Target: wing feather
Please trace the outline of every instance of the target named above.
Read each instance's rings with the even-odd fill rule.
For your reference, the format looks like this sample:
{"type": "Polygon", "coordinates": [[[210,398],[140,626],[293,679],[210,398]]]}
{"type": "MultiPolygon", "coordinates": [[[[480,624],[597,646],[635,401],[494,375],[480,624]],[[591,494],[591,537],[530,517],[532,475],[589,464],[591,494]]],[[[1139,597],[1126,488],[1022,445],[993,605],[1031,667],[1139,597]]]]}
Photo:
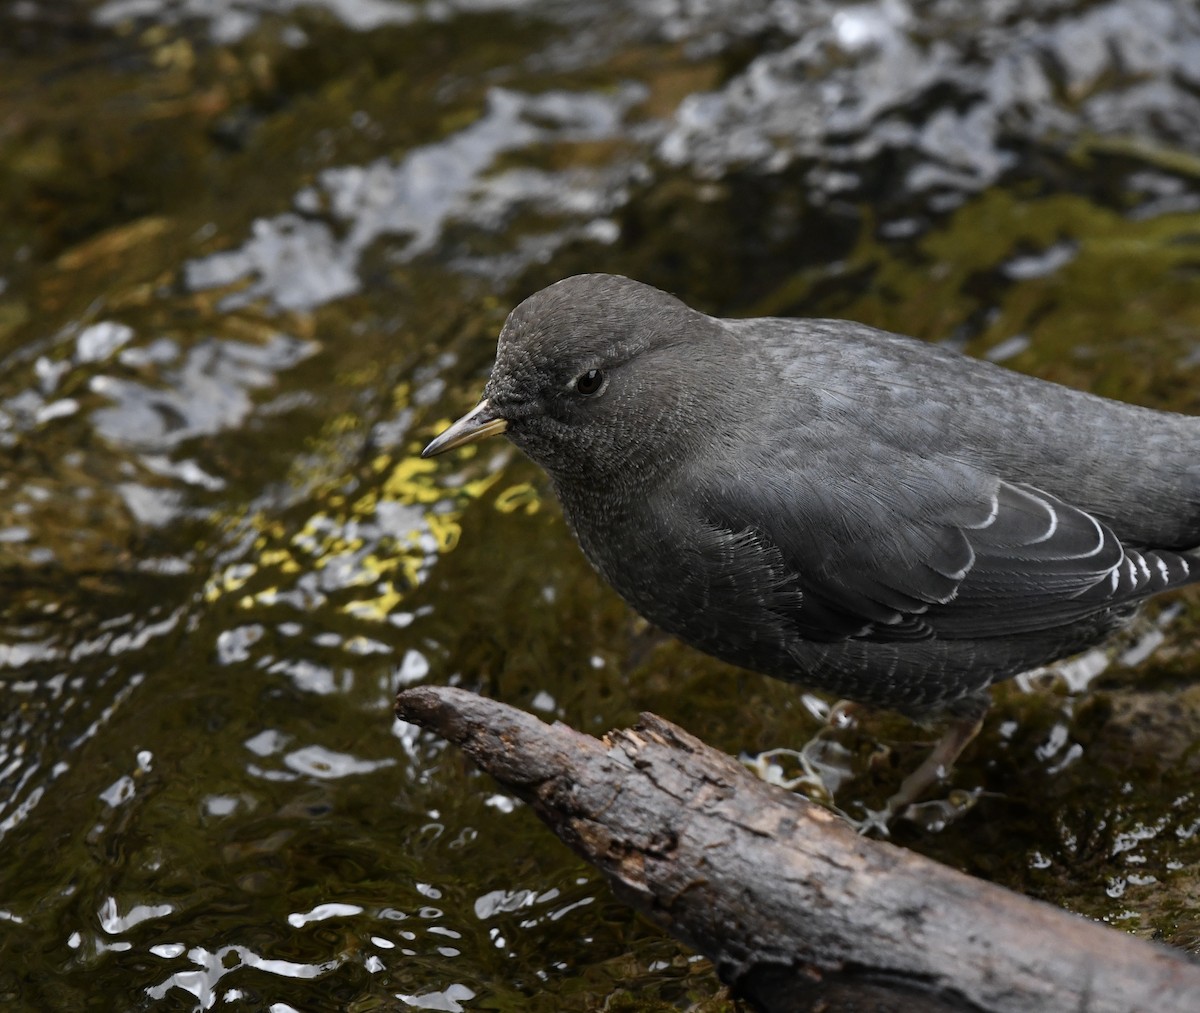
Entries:
{"type": "Polygon", "coordinates": [[[1126,547],[1108,526],[1088,512],[1029,485],[1007,482],[960,463],[915,458],[852,480],[808,490],[801,482],[781,481],[765,490],[725,489],[706,498],[709,522],[733,531],[752,530],[761,541],[778,549],[800,603],[789,618],[800,636],[819,640],[860,639],[891,641],[919,638],[972,639],[1012,635],[1057,628],[1192,580],[1196,561],[1179,552],[1126,547]]]}

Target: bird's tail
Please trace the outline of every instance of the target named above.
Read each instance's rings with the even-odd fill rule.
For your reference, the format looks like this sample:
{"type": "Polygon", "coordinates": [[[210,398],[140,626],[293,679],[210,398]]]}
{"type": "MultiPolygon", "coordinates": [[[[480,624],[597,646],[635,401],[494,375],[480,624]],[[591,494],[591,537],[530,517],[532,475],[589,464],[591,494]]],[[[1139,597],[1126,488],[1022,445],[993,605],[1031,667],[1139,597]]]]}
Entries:
{"type": "Polygon", "coordinates": [[[1162,591],[1200,581],[1200,555],[1170,550],[1139,550],[1126,548],[1124,563],[1115,570],[1112,578],[1115,583],[1114,590],[1118,596],[1136,598],[1148,597],[1162,591]]]}

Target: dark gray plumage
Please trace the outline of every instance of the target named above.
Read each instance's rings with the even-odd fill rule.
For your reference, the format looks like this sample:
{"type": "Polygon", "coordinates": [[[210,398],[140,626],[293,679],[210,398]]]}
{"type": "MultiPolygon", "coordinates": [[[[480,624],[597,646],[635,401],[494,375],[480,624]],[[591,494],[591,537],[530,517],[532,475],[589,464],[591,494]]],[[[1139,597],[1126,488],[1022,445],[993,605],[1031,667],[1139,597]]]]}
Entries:
{"type": "Polygon", "coordinates": [[[426,456],[501,430],[548,472],[570,526],[591,563],[633,607],[652,622],[712,655],[751,669],[915,715],[953,708],[998,680],[1082,650],[1118,627],[1146,597],[1200,576],[1200,420],[1115,402],[1016,373],[928,344],[845,321],[786,319],[724,320],[707,317],[657,289],[612,275],[569,277],[531,297],[512,312],[500,336],[497,360],[480,405],[428,446],[426,456]]]}

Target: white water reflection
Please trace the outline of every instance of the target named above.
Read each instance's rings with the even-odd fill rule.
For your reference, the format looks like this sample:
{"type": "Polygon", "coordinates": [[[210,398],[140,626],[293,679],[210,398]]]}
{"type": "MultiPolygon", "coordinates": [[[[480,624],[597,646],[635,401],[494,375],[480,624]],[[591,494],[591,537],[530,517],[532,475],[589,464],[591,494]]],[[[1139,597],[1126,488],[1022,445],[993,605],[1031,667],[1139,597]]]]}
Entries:
{"type": "Polygon", "coordinates": [[[443,1013],[460,1013],[465,1008],[460,1004],[474,998],[476,993],[466,985],[455,983],[442,990],[428,993],[418,996],[398,993],[396,997],[406,1003],[409,1007],[422,1010],[439,1011],[443,1013]]]}
{"type": "Polygon", "coordinates": [[[395,758],[387,757],[377,760],[366,760],[317,745],[308,745],[287,755],[283,761],[289,768],[302,774],[323,779],[334,779],[361,774],[366,774],[393,766],[397,762],[395,758]]]}
{"type": "Polygon", "coordinates": [[[352,916],[364,913],[364,908],[358,905],[341,903],[323,903],[306,912],[295,912],[288,916],[288,923],[294,927],[299,928],[311,922],[325,921],[331,918],[352,916]]]}
{"type": "Polygon", "coordinates": [[[156,984],[145,989],[146,996],[156,1000],[162,999],[175,987],[193,995],[203,1010],[212,1009],[219,997],[218,991],[223,979],[247,969],[255,969],[283,977],[297,979],[314,979],[335,970],[342,962],[340,958],[314,963],[265,958],[245,946],[231,945],[214,951],[198,946],[187,951],[187,958],[197,968],[177,971],[156,984]]]}
{"type": "MultiPolygon", "coordinates": [[[[985,38],[964,23],[955,33],[952,20],[974,18],[973,6],[920,5],[902,0],[878,0],[835,11],[825,4],[763,6],[762,25],[793,43],[761,54],[717,90],[686,96],[658,150],[663,159],[714,179],[748,163],[776,173],[799,159],[815,161],[808,177],[813,196],[829,198],[861,188],[863,163],[890,151],[908,166],[904,192],[974,192],[994,181],[1017,159],[1013,138],[1099,134],[1120,137],[1172,134],[1187,145],[1200,122],[1200,16],[1195,5],[1161,0],[1129,0],[1091,5],[1080,14],[1039,24],[1023,15],[993,22],[985,38]],[[939,88],[962,95],[959,103],[929,102],[926,98],[939,88]]],[[[700,32],[704,13],[686,31],[700,32]]]]}
{"type": "Polygon", "coordinates": [[[619,135],[627,109],[645,97],[645,88],[627,83],[610,93],[552,91],[531,95],[501,88],[489,89],[484,114],[468,126],[438,142],[416,148],[399,161],[384,157],[368,164],[332,168],[320,173],[316,184],[296,194],[296,211],[254,223],[251,238],[239,248],[189,262],[183,271],[189,288],[200,290],[244,284],[224,298],[221,306],[231,310],[265,297],[284,309],[310,309],[359,290],[358,263],[364,251],[382,236],[406,237],[394,255],[403,262],[432,251],[450,221],[466,220],[496,227],[522,203],[542,204],[555,211],[596,216],[614,208],[614,183],[608,179],[575,177],[582,184],[573,192],[563,179],[535,173],[536,185],[511,190],[525,176],[508,173],[489,178],[487,174],[502,154],[536,144],[598,141],[619,135]],[[317,216],[329,216],[337,226],[328,225],[317,216]]]}
{"type": "Polygon", "coordinates": [[[176,909],[170,904],[147,905],[143,904],[133,904],[125,914],[120,913],[116,898],[109,896],[103,903],[97,913],[103,931],[110,935],[119,935],[140,924],[172,913],[176,909]]]}
{"type": "MultiPolygon", "coordinates": [[[[207,22],[213,43],[232,44],[244,39],[259,26],[264,17],[284,15],[304,9],[320,9],[353,31],[368,31],[390,25],[403,26],[421,19],[444,20],[456,14],[500,10],[514,10],[530,5],[531,0],[438,0],[434,3],[417,3],[406,0],[107,0],[96,9],[93,16],[97,24],[114,26],[138,20],[147,20],[159,24],[196,20],[207,22]]],[[[306,37],[297,24],[289,24],[283,29],[284,38],[293,45],[302,45],[306,37]]]]}
{"type": "MultiPolygon", "coordinates": [[[[272,386],[279,371],[287,370],[316,353],[318,345],[276,332],[259,345],[229,340],[209,339],[187,350],[179,367],[162,369],[160,382],[154,385],[110,375],[93,376],[90,389],[114,402],[92,413],[95,430],[107,440],[145,450],[166,451],[195,436],[210,435],[241,426],[255,407],[250,392],[272,386]]],[[[192,476],[204,484],[204,478],[192,476]]]]}
{"type": "Polygon", "coordinates": [[[354,775],[367,774],[394,766],[398,760],[390,756],[375,760],[364,759],[315,744],[307,745],[285,753],[290,737],[274,729],[266,729],[242,743],[246,749],[264,760],[274,756],[282,756],[282,762],[291,772],[261,767],[256,764],[248,764],[248,771],[269,780],[290,780],[301,775],[327,780],[333,780],[354,775]]]}

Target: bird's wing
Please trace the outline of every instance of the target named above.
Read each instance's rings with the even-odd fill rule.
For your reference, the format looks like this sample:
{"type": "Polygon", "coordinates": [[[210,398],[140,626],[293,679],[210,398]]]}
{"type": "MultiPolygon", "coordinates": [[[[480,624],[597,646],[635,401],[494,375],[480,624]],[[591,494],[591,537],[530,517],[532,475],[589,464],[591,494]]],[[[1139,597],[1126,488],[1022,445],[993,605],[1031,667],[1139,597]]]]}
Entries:
{"type": "Polygon", "coordinates": [[[853,638],[890,641],[928,637],[974,639],[1051,629],[1190,580],[1194,562],[1177,553],[1125,547],[1111,529],[1087,512],[1030,486],[1007,482],[959,462],[917,458],[859,470],[853,476],[807,483],[779,474],[768,488],[728,485],[701,504],[709,522],[733,531],[750,530],[780,554],[802,598],[792,618],[801,636],[822,640],[853,638]]]}

